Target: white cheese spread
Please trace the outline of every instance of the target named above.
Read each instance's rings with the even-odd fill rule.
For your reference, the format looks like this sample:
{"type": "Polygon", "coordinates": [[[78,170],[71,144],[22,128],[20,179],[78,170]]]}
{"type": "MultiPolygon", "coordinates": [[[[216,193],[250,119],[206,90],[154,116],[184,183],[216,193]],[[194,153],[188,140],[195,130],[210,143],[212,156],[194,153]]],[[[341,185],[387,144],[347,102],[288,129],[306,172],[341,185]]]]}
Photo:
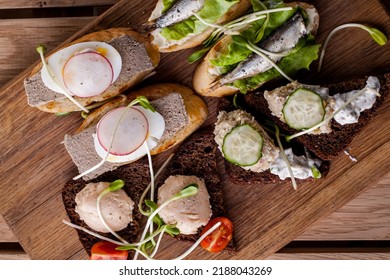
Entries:
{"type": "MultiPolygon", "coordinates": [[[[294,177],[300,179],[305,179],[313,176],[312,167],[314,167],[318,169],[321,165],[321,161],[319,159],[315,159],[311,158],[309,154],[304,155],[300,156],[297,156],[293,153],[291,148],[285,150],[285,153],[288,159],[292,169],[294,177]]],[[[270,170],[271,173],[279,176],[283,180],[290,177],[290,175],[287,167],[286,162],[280,153],[273,164],[271,165],[270,170]]]]}
{"type": "MultiPolygon", "coordinates": [[[[366,89],[364,93],[363,93],[348,105],[335,115],[334,119],[341,125],[357,123],[360,115],[362,111],[372,108],[372,107],[376,101],[377,96],[376,92],[379,92],[380,87],[380,83],[377,77],[370,76],[367,80],[366,87],[374,90],[374,92],[370,90],[366,89]]],[[[331,105],[334,111],[338,110],[344,103],[354,95],[359,92],[359,90],[355,90],[345,93],[339,93],[332,96],[334,101],[331,105]]]]}

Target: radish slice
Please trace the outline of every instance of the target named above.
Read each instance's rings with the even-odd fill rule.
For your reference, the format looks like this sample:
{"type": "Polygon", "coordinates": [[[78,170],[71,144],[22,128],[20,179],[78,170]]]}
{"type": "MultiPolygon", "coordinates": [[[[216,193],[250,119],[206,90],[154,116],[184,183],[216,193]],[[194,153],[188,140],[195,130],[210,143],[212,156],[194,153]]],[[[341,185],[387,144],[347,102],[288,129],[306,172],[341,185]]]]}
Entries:
{"type": "Polygon", "coordinates": [[[96,52],[83,52],[73,56],[65,63],[62,74],[64,83],[67,89],[74,95],[81,97],[89,97],[97,95],[105,91],[112,83],[114,74],[112,66],[108,59],[96,52]]]}
{"type": "Polygon", "coordinates": [[[97,126],[97,137],[100,144],[107,152],[109,148],[113,134],[116,127],[116,131],[109,154],[118,155],[127,155],[138,149],[144,142],[148,134],[149,126],[148,121],[144,114],[140,110],[133,108],[120,107],[109,112],[101,119],[97,126]]]}

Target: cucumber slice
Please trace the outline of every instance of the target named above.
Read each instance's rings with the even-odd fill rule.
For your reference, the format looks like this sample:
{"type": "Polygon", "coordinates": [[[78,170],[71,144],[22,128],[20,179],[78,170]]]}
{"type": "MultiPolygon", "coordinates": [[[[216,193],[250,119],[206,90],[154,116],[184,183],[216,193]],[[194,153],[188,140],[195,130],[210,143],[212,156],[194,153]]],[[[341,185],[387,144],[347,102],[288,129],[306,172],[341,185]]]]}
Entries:
{"type": "Polygon", "coordinates": [[[325,110],[323,102],[321,96],[314,92],[306,89],[301,88],[292,93],[287,99],[282,110],[283,115],[286,122],[290,127],[298,130],[307,129],[312,127],[321,122],[324,118],[325,114],[325,110]]]}
{"type": "Polygon", "coordinates": [[[241,166],[250,166],[256,164],[262,156],[263,139],[259,132],[253,128],[248,124],[238,126],[234,127],[224,138],[222,147],[222,151],[226,160],[234,164],[241,166]]]}

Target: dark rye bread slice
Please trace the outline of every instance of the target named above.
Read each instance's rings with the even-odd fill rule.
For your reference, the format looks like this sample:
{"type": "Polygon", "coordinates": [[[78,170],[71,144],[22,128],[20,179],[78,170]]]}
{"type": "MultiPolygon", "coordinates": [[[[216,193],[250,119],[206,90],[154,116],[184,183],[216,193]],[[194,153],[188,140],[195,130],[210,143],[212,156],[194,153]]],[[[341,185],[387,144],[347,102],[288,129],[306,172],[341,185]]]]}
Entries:
{"type": "MultiPolygon", "coordinates": [[[[206,187],[210,196],[210,201],[212,212],[212,218],[219,217],[228,217],[228,214],[225,208],[222,181],[218,167],[218,160],[217,156],[218,150],[217,146],[214,140],[213,127],[209,126],[196,132],[187,139],[176,151],[173,157],[166,168],[158,178],[156,182],[156,186],[161,186],[165,180],[167,178],[171,175],[193,175],[204,179],[206,187]]],[[[194,242],[199,239],[202,229],[201,227],[196,234],[190,235],[179,234],[176,238],[184,241],[194,242]]],[[[234,253],[236,249],[233,239],[225,249],[227,252],[234,253]]]]}
{"type": "MultiPolygon", "coordinates": [[[[110,87],[114,88],[118,87],[120,88],[139,73],[146,71],[152,71],[154,67],[148,55],[144,44],[139,43],[135,38],[125,35],[113,39],[107,43],[116,49],[119,53],[122,59],[122,69],[118,78],[110,87]]],[[[64,94],[57,93],[46,87],[41,78],[41,72],[39,72],[30,77],[25,79],[24,83],[28,104],[34,107],[42,105],[52,101],[67,100],[64,94]]]]}
{"type": "MultiPolygon", "coordinates": [[[[230,181],[236,184],[243,185],[263,184],[267,184],[285,182],[291,182],[291,178],[286,178],[285,180],[281,180],[277,175],[273,174],[268,170],[261,172],[255,172],[248,170],[246,170],[241,167],[224,160],[225,171],[230,181]]],[[[232,111],[236,109],[230,101],[226,98],[221,98],[218,103],[218,111],[232,111]]],[[[328,174],[330,166],[330,161],[322,161],[319,171],[321,172],[322,177],[324,177],[328,174]]],[[[289,144],[293,150],[294,154],[301,155],[305,152],[301,145],[293,145],[289,144]]],[[[300,179],[296,178],[296,183],[306,182],[316,180],[311,177],[306,179],[300,179]]],[[[259,123],[261,124],[266,120],[257,114],[252,114],[259,123]]],[[[290,147],[284,144],[282,145],[285,149],[290,147]]],[[[219,154],[221,152],[218,150],[219,154]]]]}
{"type": "MultiPolygon", "coordinates": [[[[135,203],[135,206],[133,212],[133,221],[124,229],[118,232],[119,235],[129,242],[137,242],[140,232],[140,223],[143,216],[138,210],[138,202],[144,190],[150,182],[150,174],[147,159],[145,158],[126,166],[122,166],[115,170],[102,175],[90,182],[101,182],[99,181],[111,182],[118,179],[122,179],[125,183],[123,189],[135,203]]],[[[75,211],[75,198],[78,192],[84,188],[88,182],[78,179],[80,180],[71,180],[66,183],[62,190],[62,198],[65,209],[69,218],[72,223],[86,228],[93,231],[81,220],[79,216],[75,211]]],[[[92,236],[80,230],[77,230],[79,239],[87,253],[90,255],[91,247],[97,242],[101,239],[92,236]]],[[[98,233],[115,240],[117,239],[109,233],[98,233]]],[[[129,257],[131,257],[132,254],[130,250],[129,257]]]]}
{"type": "MultiPolygon", "coordinates": [[[[102,160],[96,152],[94,146],[94,140],[92,135],[96,133],[96,124],[75,135],[65,135],[64,142],[65,147],[79,171],[81,173],[98,164],[102,160]]],[[[161,98],[151,101],[152,106],[162,115],[165,121],[165,130],[160,142],[161,143],[173,137],[177,133],[181,131],[188,124],[189,120],[181,95],[177,93],[173,93],[161,98]]],[[[102,166],[89,174],[85,175],[82,179],[90,180],[104,173],[115,169],[119,166],[123,165],[123,163],[119,163],[105,162],[102,166]]]]}
{"type": "MultiPolygon", "coordinates": [[[[328,134],[310,135],[307,134],[296,138],[292,140],[305,146],[318,157],[324,160],[332,160],[345,150],[354,138],[370,120],[375,114],[378,108],[389,94],[390,90],[390,73],[388,73],[383,75],[377,76],[381,84],[380,92],[381,96],[377,98],[377,100],[371,109],[363,111],[359,118],[359,122],[355,124],[340,125],[334,120],[331,121],[332,132],[328,134]]],[[[274,122],[289,134],[297,133],[298,131],[291,128],[272,114],[268,107],[268,103],[264,97],[263,92],[254,92],[246,94],[244,99],[249,112],[260,118],[268,118],[274,122]]],[[[353,80],[327,85],[330,95],[362,89],[366,84],[367,77],[353,80]]]]}

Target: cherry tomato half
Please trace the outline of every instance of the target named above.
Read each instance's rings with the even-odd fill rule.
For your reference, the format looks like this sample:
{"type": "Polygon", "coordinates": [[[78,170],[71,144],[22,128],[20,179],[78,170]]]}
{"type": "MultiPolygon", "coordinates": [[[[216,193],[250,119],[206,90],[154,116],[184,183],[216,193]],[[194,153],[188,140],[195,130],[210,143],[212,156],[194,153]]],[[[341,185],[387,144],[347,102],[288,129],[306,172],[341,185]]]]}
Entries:
{"type": "Polygon", "coordinates": [[[207,225],[203,228],[202,234],[203,234],[217,223],[221,221],[221,225],[215,230],[204,238],[201,243],[201,247],[211,252],[216,253],[221,251],[225,248],[232,238],[233,234],[233,225],[231,221],[227,218],[223,217],[218,217],[209,221],[207,225]]]}
{"type": "Polygon", "coordinates": [[[91,253],[91,260],[127,260],[128,256],[128,251],[124,250],[118,250],[114,249],[119,246],[118,245],[105,241],[101,241],[96,243],[92,246],[91,253]]]}

